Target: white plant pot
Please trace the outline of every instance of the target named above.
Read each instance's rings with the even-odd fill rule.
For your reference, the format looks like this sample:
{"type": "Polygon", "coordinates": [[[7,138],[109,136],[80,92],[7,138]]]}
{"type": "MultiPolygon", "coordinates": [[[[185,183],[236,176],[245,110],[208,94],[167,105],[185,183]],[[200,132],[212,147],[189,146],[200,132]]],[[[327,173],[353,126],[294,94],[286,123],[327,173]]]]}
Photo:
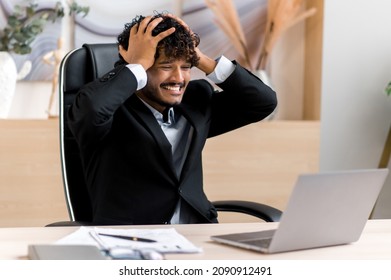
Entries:
{"type": "Polygon", "coordinates": [[[0,51],[0,118],[7,118],[12,104],[17,78],[18,77],[17,70],[14,60],[8,52],[0,51]]]}

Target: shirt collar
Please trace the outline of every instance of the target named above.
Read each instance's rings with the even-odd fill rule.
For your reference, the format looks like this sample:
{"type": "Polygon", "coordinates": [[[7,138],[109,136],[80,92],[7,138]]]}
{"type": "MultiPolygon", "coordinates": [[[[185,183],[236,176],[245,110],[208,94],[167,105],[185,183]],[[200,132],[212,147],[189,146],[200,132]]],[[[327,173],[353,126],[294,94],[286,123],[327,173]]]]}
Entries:
{"type": "Polygon", "coordinates": [[[164,124],[165,125],[170,125],[175,124],[175,115],[173,107],[170,107],[168,110],[167,115],[167,119],[165,122],[163,114],[151,106],[143,100],[140,98],[141,101],[149,108],[160,125],[164,124]]]}

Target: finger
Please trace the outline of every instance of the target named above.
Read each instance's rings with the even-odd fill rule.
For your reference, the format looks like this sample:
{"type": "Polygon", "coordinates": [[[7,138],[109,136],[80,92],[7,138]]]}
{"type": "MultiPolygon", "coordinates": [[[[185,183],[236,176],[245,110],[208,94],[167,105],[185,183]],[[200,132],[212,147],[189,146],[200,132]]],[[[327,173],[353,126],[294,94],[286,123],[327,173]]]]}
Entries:
{"type": "Polygon", "coordinates": [[[135,35],[137,32],[139,28],[139,24],[138,23],[134,25],[130,30],[130,35],[135,35]]]}
{"type": "Polygon", "coordinates": [[[125,56],[126,52],[126,50],[121,46],[123,45],[119,45],[119,53],[123,58],[125,56]]]}
{"type": "Polygon", "coordinates": [[[192,35],[195,46],[196,47],[198,47],[200,43],[200,38],[198,34],[194,32],[193,31],[192,35]]]}
{"type": "Polygon", "coordinates": [[[151,33],[152,31],[163,19],[162,17],[158,17],[149,22],[148,26],[146,28],[145,32],[147,32],[151,33]]]}
{"type": "Polygon", "coordinates": [[[186,28],[186,29],[190,30],[189,26],[180,18],[172,14],[167,14],[167,16],[175,20],[180,24],[186,28]]]}
{"type": "Polygon", "coordinates": [[[148,16],[146,17],[139,23],[139,27],[138,30],[142,30],[142,32],[146,32],[145,31],[151,20],[152,16],[148,16]]]}
{"type": "Polygon", "coordinates": [[[171,27],[171,28],[167,30],[162,32],[155,36],[155,38],[159,41],[167,37],[175,32],[175,27],[171,27]]]}

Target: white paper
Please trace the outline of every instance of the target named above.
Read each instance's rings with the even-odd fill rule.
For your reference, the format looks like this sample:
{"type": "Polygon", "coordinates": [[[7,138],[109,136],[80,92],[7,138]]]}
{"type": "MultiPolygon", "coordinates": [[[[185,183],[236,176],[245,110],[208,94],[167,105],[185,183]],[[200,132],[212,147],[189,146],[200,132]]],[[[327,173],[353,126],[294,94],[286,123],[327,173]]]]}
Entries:
{"type": "Polygon", "coordinates": [[[87,227],[82,227],[65,237],[57,241],[56,244],[67,245],[93,245],[100,247],[96,240],[92,237],[90,232],[95,233],[113,234],[117,235],[130,236],[155,240],[157,242],[143,242],[127,240],[118,238],[99,235],[99,237],[106,249],[120,247],[125,247],[133,249],[151,249],[161,253],[198,253],[202,251],[202,249],[197,247],[182,235],[177,232],[174,228],[162,229],[118,229],[94,227],[95,228],[87,227]]]}

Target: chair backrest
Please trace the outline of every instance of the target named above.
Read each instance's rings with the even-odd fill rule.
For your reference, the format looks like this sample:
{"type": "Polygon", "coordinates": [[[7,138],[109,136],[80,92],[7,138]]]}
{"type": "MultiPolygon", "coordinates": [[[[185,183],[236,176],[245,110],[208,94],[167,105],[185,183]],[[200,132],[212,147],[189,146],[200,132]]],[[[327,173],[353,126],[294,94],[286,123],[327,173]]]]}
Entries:
{"type": "Polygon", "coordinates": [[[79,149],[74,137],[68,127],[67,113],[70,106],[73,102],[78,91],[85,84],[93,80],[102,76],[113,68],[115,62],[119,59],[117,44],[86,44],[82,47],[69,52],[63,59],[60,66],[59,88],[60,110],[60,143],[62,174],[66,201],[70,218],[71,221],[92,222],[92,209],[86,186],[80,155],[79,149]]]}
{"type": "MultiPolygon", "coordinates": [[[[59,83],[60,117],[60,146],[62,173],[65,196],[69,215],[72,222],[79,222],[84,225],[92,222],[92,208],[85,181],[83,169],[78,145],[73,135],[69,129],[67,117],[69,107],[73,102],[80,88],[87,83],[92,81],[104,75],[114,67],[115,62],[119,60],[117,44],[86,44],[79,48],[68,53],[63,59],[60,66],[59,83]]],[[[266,221],[274,222],[278,221],[281,215],[281,211],[270,206],[258,203],[245,201],[215,201],[214,204],[218,211],[225,211],[243,213],[254,216],[266,221]]]]}

